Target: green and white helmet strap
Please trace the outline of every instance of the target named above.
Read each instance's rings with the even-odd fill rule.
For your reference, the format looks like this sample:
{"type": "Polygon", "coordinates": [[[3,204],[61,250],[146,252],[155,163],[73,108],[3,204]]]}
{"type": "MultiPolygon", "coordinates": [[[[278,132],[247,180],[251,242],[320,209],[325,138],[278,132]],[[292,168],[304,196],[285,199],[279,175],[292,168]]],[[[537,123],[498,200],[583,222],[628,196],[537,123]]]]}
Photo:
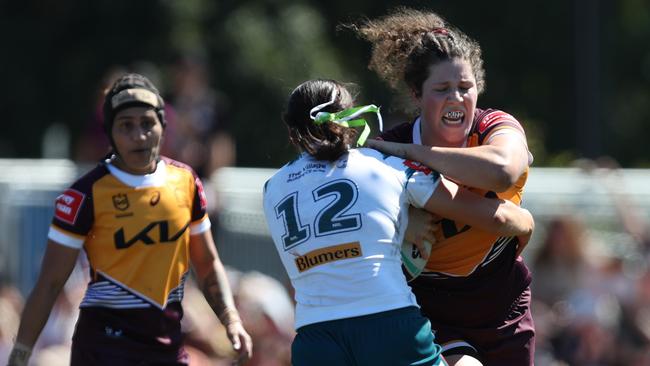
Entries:
{"type": "Polygon", "coordinates": [[[327,102],[314,107],[310,111],[310,116],[315,124],[321,124],[331,122],[338,124],[345,127],[363,127],[363,130],[360,134],[357,141],[357,145],[360,146],[364,145],[370,133],[370,128],[366,120],[362,118],[356,118],[365,113],[376,113],[379,125],[379,130],[383,132],[383,123],[379,107],[373,104],[349,108],[335,113],[324,112],[320,111],[324,108],[334,103],[337,95],[337,91],[335,88],[333,91],[331,100],[327,102]]]}

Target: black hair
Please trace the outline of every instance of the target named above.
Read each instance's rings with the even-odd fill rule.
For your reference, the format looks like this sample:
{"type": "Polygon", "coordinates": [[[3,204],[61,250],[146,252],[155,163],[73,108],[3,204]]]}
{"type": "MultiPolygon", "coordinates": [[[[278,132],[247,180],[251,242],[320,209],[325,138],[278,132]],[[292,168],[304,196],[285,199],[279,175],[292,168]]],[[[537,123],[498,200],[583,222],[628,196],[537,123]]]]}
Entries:
{"type": "Polygon", "coordinates": [[[329,102],[333,99],[333,103],[324,107],[321,111],[331,113],[340,111],[353,106],[353,97],[345,85],[337,81],[329,79],[315,79],[304,82],[294,89],[289,97],[286,110],[283,115],[283,119],[288,128],[290,142],[302,151],[306,152],[318,160],[334,161],[349,150],[355,140],[357,133],[354,129],[342,126],[332,122],[316,124],[310,116],[310,111],[316,106],[329,102]]]}

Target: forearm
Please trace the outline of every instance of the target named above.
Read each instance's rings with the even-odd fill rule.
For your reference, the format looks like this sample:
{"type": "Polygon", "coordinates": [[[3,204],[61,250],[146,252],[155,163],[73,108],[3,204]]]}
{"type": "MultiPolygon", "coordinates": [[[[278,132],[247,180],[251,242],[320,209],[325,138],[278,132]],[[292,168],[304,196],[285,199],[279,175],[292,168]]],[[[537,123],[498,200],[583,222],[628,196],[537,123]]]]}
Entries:
{"type": "Polygon", "coordinates": [[[224,268],[220,263],[214,263],[212,267],[199,279],[202,291],[208,303],[221,322],[226,325],[236,321],[240,321],[239,315],[235,307],[233,296],[228,281],[224,268]]]}
{"type": "Polygon", "coordinates": [[[532,217],[528,211],[519,207],[512,202],[501,199],[488,199],[466,189],[460,187],[456,184],[442,177],[438,186],[424,206],[426,210],[440,216],[466,224],[476,228],[497,234],[510,236],[515,235],[524,235],[532,231],[533,222],[532,217]]]}
{"type": "Polygon", "coordinates": [[[467,148],[431,147],[419,145],[411,145],[415,148],[411,149],[408,159],[421,162],[451,179],[467,186],[500,192],[507,190],[519,177],[524,172],[512,162],[508,155],[501,148],[489,145],[467,148]]]}
{"type": "Polygon", "coordinates": [[[534,228],[534,219],[529,211],[521,208],[509,201],[503,201],[500,205],[498,210],[495,216],[499,225],[497,232],[498,234],[506,236],[515,236],[530,235],[534,228]]]}

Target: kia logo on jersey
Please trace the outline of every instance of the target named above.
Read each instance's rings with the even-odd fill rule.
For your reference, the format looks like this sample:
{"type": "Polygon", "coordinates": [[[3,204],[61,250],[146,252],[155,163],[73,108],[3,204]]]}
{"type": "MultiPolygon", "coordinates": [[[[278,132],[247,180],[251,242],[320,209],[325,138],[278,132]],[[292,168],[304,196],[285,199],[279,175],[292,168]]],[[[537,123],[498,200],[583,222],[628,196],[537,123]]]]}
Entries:
{"type": "Polygon", "coordinates": [[[127,195],[123,193],[121,193],[116,195],[112,196],[113,204],[116,209],[123,211],[129,208],[129,203],[127,195]]]}
{"type": "Polygon", "coordinates": [[[177,232],[170,232],[172,229],[167,221],[157,221],[150,223],[136,234],[132,237],[127,239],[124,228],[121,228],[114,233],[114,241],[116,249],[125,249],[130,247],[136,243],[141,242],[146,245],[150,245],[158,243],[173,242],[177,241],[189,227],[189,222],[185,225],[177,232]],[[158,231],[158,241],[155,240],[155,236],[150,236],[151,233],[158,231]]]}

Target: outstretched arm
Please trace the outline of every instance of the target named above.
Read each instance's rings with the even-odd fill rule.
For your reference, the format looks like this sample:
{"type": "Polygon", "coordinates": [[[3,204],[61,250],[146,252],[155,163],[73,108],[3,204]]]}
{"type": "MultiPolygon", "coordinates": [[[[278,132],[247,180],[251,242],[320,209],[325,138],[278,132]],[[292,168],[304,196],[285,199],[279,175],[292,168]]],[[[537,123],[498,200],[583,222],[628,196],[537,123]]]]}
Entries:
{"type": "Polygon", "coordinates": [[[27,365],[28,360],[33,346],[36,342],[49,316],[53,306],[75,265],[79,253],[79,249],[67,247],[48,239],[46,251],[42,262],[41,269],[37,282],[27,300],[23,311],[15,345],[10,355],[8,365],[12,366],[27,365]]]}
{"type": "Polygon", "coordinates": [[[245,363],[252,355],[252,340],[243,327],[239,314],[235,306],[233,297],[223,265],[219,258],[211,232],[209,230],[190,237],[190,255],[193,267],[196,273],[199,285],[207,301],[226,329],[227,334],[235,350],[239,353],[238,363],[245,363]]]}
{"type": "Polygon", "coordinates": [[[440,216],[470,225],[494,233],[505,236],[519,236],[531,234],[534,228],[534,221],[530,212],[507,200],[485,198],[462,187],[442,177],[441,181],[434,192],[425,204],[424,209],[440,216]]]}
{"type": "Polygon", "coordinates": [[[525,171],[528,165],[528,151],[524,141],[524,137],[515,133],[505,133],[491,138],[488,144],[475,147],[434,147],[412,144],[397,143],[380,140],[368,140],[365,146],[393,155],[422,163],[456,181],[468,186],[499,192],[503,192],[513,185],[525,171]]]}

